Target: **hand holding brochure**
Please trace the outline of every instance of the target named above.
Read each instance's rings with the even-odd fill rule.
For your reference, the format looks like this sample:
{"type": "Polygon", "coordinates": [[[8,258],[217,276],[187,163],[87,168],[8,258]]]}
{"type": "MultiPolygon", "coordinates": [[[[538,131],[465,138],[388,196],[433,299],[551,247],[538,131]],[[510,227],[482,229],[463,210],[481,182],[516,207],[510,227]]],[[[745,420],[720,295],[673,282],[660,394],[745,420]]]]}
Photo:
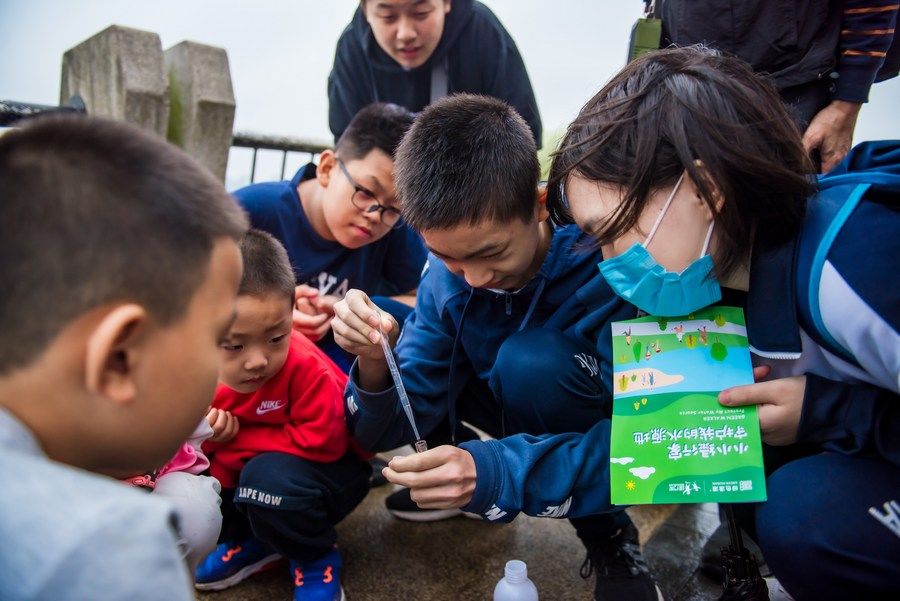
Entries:
{"type": "Polygon", "coordinates": [[[613,323],[614,399],[610,455],[611,501],[615,504],[730,502],[764,501],[766,497],[757,407],[726,408],[717,402],[718,393],[726,388],[754,383],[743,312],[740,308],[713,306],[681,318],[646,317],[613,323]]]}

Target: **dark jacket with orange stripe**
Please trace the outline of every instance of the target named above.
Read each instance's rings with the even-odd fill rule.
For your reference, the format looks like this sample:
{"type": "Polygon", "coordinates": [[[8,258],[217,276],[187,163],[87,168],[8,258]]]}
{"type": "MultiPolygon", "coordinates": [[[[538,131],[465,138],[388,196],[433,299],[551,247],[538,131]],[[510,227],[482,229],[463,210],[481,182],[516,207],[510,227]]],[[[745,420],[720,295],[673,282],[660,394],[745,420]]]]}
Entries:
{"type": "Polygon", "coordinates": [[[769,74],[780,90],[828,78],[834,79],[832,99],[865,103],[871,84],[897,75],[900,68],[900,52],[894,32],[900,0],[675,0],[664,0],[660,14],[663,22],[663,46],[673,43],[682,46],[701,42],[736,55],[750,63],[757,72],[769,74]]]}

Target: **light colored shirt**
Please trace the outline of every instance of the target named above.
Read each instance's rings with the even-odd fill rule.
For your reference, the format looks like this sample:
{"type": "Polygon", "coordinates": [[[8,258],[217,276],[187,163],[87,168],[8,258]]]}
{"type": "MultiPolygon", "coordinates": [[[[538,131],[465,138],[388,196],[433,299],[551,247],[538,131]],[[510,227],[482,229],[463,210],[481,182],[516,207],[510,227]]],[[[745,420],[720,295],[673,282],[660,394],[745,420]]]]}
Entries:
{"type": "Polygon", "coordinates": [[[172,510],[166,502],[117,481],[52,461],[44,454],[33,434],[19,420],[0,407],[0,576],[0,599],[13,601],[34,599],[151,600],[193,600],[191,582],[178,547],[172,510]]]}

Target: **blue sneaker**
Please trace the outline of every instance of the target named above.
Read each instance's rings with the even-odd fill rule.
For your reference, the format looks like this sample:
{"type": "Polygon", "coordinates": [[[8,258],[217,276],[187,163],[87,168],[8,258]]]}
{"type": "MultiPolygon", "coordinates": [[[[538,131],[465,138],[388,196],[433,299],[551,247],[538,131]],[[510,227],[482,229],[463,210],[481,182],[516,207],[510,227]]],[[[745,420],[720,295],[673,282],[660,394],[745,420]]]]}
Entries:
{"type": "Polygon", "coordinates": [[[290,561],[290,569],[294,587],[293,601],[345,601],[346,597],[341,586],[341,579],[342,559],[337,547],[335,547],[319,560],[304,562],[290,561]]]}
{"type": "Polygon", "coordinates": [[[252,575],[275,566],[281,559],[280,555],[272,551],[255,538],[249,538],[242,541],[221,543],[201,563],[195,571],[195,587],[200,590],[222,590],[235,585],[252,575]]]}

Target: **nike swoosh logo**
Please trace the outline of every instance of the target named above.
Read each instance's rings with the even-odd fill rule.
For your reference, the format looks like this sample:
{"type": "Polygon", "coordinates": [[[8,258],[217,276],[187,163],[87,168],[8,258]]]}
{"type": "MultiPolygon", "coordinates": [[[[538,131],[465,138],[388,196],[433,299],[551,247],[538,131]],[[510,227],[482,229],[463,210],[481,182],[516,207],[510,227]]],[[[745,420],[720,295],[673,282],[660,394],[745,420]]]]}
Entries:
{"type": "Polygon", "coordinates": [[[262,408],[264,407],[259,407],[255,410],[257,415],[262,415],[274,411],[284,408],[286,403],[285,402],[281,402],[273,406],[262,408]]]}

